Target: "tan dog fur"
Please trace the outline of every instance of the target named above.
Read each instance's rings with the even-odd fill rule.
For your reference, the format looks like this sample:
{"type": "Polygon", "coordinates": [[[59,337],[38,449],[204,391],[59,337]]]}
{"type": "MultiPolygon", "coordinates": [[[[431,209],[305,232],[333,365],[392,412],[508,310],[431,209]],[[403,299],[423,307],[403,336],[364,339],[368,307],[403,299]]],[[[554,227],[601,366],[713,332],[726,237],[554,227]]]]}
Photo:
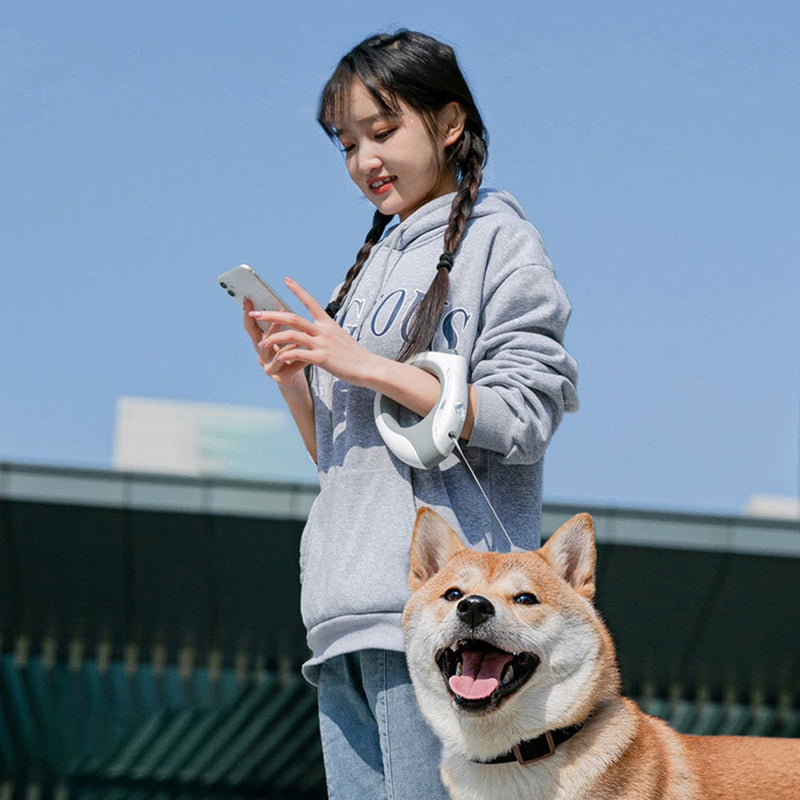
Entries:
{"type": "Polygon", "coordinates": [[[536,553],[478,553],[464,548],[455,532],[430,508],[419,510],[413,537],[409,583],[412,593],[404,614],[407,659],[421,710],[443,743],[442,779],[453,800],[714,800],[800,800],[800,740],[679,734],[659,719],[644,714],[635,703],[619,694],[620,680],[612,638],[592,603],[595,590],[595,550],[593,524],[589,514],[578,515],[566,523],[536,553]],[[508,653],[531,652],[541,659],[532,676],[519,688],[486,710],[465,710],[458,705],[437,663],[437,655],[455,642],[479,638],[508,653]],[[558,746],[554,755],[530,765],[480,763],[510,750],[517,742],[585,721],[579,733],[558,746]],[[456,611],[460,597],[482,596],[491,602],[495,613],[468,631],[456,611]]]}

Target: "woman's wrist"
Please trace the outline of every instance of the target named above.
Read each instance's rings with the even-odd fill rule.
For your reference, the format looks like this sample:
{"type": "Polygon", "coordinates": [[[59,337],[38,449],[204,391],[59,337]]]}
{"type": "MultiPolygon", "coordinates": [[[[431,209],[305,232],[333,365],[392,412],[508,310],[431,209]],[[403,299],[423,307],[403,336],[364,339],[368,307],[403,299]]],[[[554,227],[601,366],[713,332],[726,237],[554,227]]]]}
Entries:
{"type": "Polygon", "coordinates": [[[364,349],[359,358],[357,373],[351,369],[350,374],[345,380],[352,385],[377,391],[381,391],[380,387],[385,386],[387,381],[390,381],[393,367],[397,362],[364,349]]]}
{"type": "Polygon", "coordinates": [[[368,387],[398,402],[416,413],[424,416],[435,404],[440,388],[438,379],[432,374],[412,365],[384,358],[379,358],[372,371],[368,387]]]}
{"type": "Polygon", "coordinates": [[[300,370],[289,380],[285,380],[277,382],[278,387],[285,400],[289,400],[301,397],[311,396],[304,371],[300,370]]]}
{"type": "MultiPolygon", "coordinates": [[[[437,377],[423,369],[412,365],[383,358],[378,358],[367,387],[394,400],[421,416],[425,416],[436,404],[441,390],[441,385],[437,377]]],[[[468,404],[465,422],[461,436],[467,440],[471,434],[477,412],[477,394],[474,386],[468,385],[468,404]]]]}

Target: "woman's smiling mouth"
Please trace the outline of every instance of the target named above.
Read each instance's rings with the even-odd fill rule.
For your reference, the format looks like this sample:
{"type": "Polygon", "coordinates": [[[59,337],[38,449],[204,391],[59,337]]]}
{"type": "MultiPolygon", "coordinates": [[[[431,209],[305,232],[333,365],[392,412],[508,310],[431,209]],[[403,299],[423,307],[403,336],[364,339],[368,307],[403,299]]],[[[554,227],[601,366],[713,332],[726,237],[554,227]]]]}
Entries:
{"type": "Polygon", "coordinates": [[[386,176],[368,181],[368,185],[371,192],[375,194],[382,194],[389,190],[389,189],[396,179],[396,176],[386,176]]]}

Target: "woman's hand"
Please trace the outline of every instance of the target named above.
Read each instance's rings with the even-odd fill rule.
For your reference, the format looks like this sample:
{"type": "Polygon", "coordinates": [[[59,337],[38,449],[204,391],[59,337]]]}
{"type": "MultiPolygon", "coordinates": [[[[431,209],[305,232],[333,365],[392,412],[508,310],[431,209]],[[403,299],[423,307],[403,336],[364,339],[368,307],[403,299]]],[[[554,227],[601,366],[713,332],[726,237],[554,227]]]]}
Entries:
{"type": "MultiPolygon", "coordinates": [[[[331,318],[314,298],[292,279],[286,278],[286,284],[311,315],[311,321],[289,311],[249,311],[253,326],[247,330],[261,332],[254,320],[262,320],[272,323],[267,332],[259,338],[252,332],[254,343],[262,353],[265,372],[281,382],[307,364],[314,364],[351,385],[370,388],[387,396],[424,417],[437,401],[440,387],[438,379],[431,374],[417,367],[375,355],[363,347],[331,318]]],[[[477,405],[477,399],[474,388],[470,386],[469,403],[462,438],[468,438],[473,427],[477,405]]]]}
{"type": "Polygon", "coordinates": [[[307,364],[315,364],[340,379],[356,386],[368,386],[376,370],[378,357],[366,350],[339,326],[310,294],[292,279],[287,278],[285,282],[309,313],[310,320],[288,311],[248,311],[251,323],[247,330],[261,354],[259,360],[267,374],[280,382],[281,377],[293,375],[307,364]],[[254,331],[259,331],[256,320],[272,323],[267,332],[257,340],[254,331]]]}
{"type": "Polygon", "coordinates": [[[277,360],[276,357],[280,349],[278,345],[270,346],[264,345],[270,334],[278,330],[281,325],[271,324],[266,333],[257,324],[258,317],[254,315],[252,302],[246,297],[244,303],[244,327],[249,336],[258,355],[258,361],[265,373],[283,387],[291,383],[301,371],[305,365],[299,361],[295,363],[277,360]]]}
{"type": "Polygon", "coordinates": [[[316,435],[312,398],[303,370],[305,363],[298,360],[282,360],[278,358],[281,351],[280,345],[269,343],[270,336],[280,330],[280,324],[272,323],[266,332],[262,331],[257,322],[260,312],[254,312],[251,301],[244,299],[244,326],[258,354],[258,360],[265,373],[276,381],[291,413],[306,448],[315,464],[317,460],[316,435]]]}

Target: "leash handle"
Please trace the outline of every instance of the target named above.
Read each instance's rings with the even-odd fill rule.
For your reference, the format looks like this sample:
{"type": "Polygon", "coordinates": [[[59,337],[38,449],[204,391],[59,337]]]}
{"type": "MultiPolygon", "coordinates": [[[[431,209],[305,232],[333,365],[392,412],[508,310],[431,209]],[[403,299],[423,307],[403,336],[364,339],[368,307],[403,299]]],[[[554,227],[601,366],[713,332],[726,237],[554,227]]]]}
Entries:
{"type": "Polygon", "coordinates": [[[375,395],[373,412],[378,431],[388,448],[403,462],[417,469],[431,469],[448,457],[464,426],[468,402],[467,371],[466,360],[454,351],[426,351],[415,356],[407,362],[435,375],[440,381],[440,392],[438,400],[428,414],[413,425],[401,426],[399,422],[400,407],[398,403],[379,393],[375,395]]]}

